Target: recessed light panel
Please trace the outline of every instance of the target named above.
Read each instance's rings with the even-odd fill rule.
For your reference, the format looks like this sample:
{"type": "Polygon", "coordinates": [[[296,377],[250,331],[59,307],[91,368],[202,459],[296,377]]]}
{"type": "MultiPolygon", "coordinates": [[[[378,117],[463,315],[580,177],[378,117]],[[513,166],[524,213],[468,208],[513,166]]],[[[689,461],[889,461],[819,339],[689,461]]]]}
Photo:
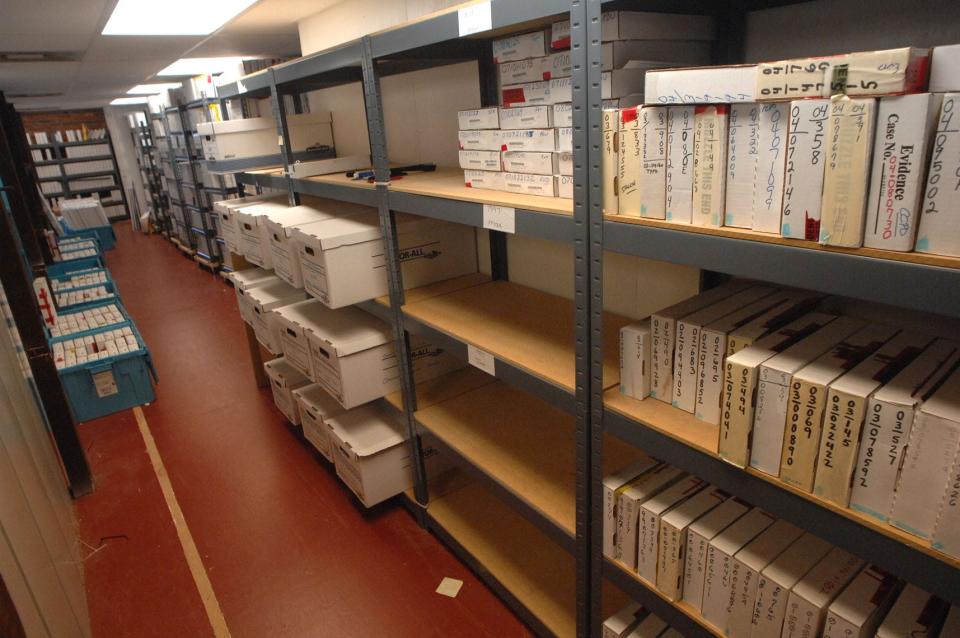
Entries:
{"type": "Polygon", "coordinates": [[[208,35],[256,2],[256,0],[167,0],[161,2],[147,2],[143,0],[119,0],[101,34],[108,35],[186,36],[191,35],[208,35]]]}

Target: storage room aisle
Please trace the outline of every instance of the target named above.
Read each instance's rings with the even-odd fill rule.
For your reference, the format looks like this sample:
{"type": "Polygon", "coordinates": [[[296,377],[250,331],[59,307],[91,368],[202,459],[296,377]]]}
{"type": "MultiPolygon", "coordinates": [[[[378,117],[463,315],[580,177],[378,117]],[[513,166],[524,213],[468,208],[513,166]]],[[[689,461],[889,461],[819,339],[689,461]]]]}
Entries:
{"type": "Polygon", "coordinates": [[[239,636],[524,636],[530,633],[493,594],[434,537],[419,527],[411,515],[394,502],[365,513],[329,467],[292,433],[272,401],[269,389],[256,390],[233,289],[200,269],[169,244],[132,231],[128,224],[119,224],[117,248],[107,258],[125,304],[149,345],[160,377],[156,402],[142,410],[163,466],[152,460],[132,409],[81,425],[79,431],[94,472],[95,492],[76,503],[94,637],[201,636],[213,634],[239,636]],[[191,536],[212,589],[212,595],[197,585],[180,537],[191,536]],[[166,474],[184,519],[177,526],[160,487],[166,474]],[[465,581],[457,598],[442,597],[434,591],[445,576],[465,581]]]}

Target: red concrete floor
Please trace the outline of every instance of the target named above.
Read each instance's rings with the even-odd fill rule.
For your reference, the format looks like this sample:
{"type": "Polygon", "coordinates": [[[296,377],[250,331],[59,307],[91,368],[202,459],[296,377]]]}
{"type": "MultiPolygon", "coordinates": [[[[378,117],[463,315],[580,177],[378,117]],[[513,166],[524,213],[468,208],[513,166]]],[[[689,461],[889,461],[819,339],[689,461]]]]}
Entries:
{"type": "MultiPolygon", "coordinates": [[[[120,241],[106,257],[124,303],[149,346],[160,377],[156,402],[143,410],[232,636],[240,637],[459,636],[529,636],[529,632],[481,582],[397,503],[364,512],[329,468],[287,428],[267,389],[256,390],[233,289],[187,259],[161,237],[137,234],[126,223],[115,226],[120,241]],[[433,592],[445,575],[466,582],[456,600],[433,592]]],[[[79,426],[93,470],[97,490],[77,502],[79,532],[88,556],[85,567],[94,637],[209,636],[213,634],[131,410],[79,426]]]]}

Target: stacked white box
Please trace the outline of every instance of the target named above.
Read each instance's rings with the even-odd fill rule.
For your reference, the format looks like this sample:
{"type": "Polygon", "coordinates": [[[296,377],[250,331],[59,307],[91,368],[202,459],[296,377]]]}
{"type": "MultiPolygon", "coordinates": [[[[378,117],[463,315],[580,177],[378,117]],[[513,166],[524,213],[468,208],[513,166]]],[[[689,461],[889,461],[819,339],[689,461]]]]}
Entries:
{"type": "Polygon", "coordinates": [[[649,583],[655,584],[657,580],[658,554],[660,546],[659,538],[662,516],[694,496],[706,487],[705,481],[693,476],[687,476],[640,505],[640,517],[638,529],[637,574],[649,583]]]}
{"type": "Polygon", "coordinates": [[[826,99],[808,99],[791,101],[787,140],[783,203],[780,232],[784,238],[819,240],[820,216],[824,168],[827,159],[828,129],[830,102],[826,99]]]}
{"type": "Polygon", "coordinates": [[[960,93],[947,93],[943,98],[931,151],[931,156],[915,250],[919,252],[960,257],[960,190],[955,188],[956,175],[960,172],[960,129],[956,124],[957,112],[960,107],[960,93]]]}
{"type": "Polygon", "coordinates": [[[615,552],[629,569],[635,571],[637,566],[640,516],[641,505],[660,492],[683,478],[685,474],[677,468],[661,464],[630,482],[618,492],[618,523],[617,542],[618,548],[615,552]]]}
{"type": "Polygon", "coordinates": [[[345,409],[319,384],[314,383],[293,390],[292,394],[299,407],[302,428],[304,436],[311,444],[319,452],[329,461],[333,461],[329,427],[325,420],[343,413],[345,409]]]}
{"type": "Polygon", "coordinates": [[[667,144],[668,150],[665,191],[665,220],[691,224],[692,218],[693,184],[694,113],[694,106],[671,106],[668,110],[668,136],[667,144]]]}
{"type": "Polygon", "coordinates": [[[699,612],[702,608],[706,578],[708,570],[708,554],[711,541],[750,510],[750,505],[738,498],[730,498],[693,523],[688,529],[682,600],[699,612]]]}
{"type": "Polygon", "coordinates": [[[751,228],[753,224],[760,139],[759,129],[760,121],[759,115],[760,107],[755,103],[731,104],[729,114],[725,199],[725,214],[723,225],[732,227],[751,228]]]}
{"type": "Polygon", "coordinates": [[[782,633],[782,638],[799,638],[809,636],[818,636],[822,631],[828,607],[846,586],[859,572],[864,567],[864,562],[855,556],[839,548],[834,548],[805,575],[792,589],[788,598],[782,633]]]}
{"type": "Polygon", "coordinates": [[[621,545],[618,541],[619,523],[621,514],[619,510],[619,501],[620,495],[630,483],[649,472],[660,465],[657,461],[644,455],[643,457],[635,461],[625,468],[612,475],[605,477],[602,484],[604,504],[603,538],[602,547],[603,555],[617,560],[621,559],[620,549],[621,545]]]}
{"type": "Polygon", "coordinates": [[[707,226],[718,227],[723,225],[723,210],[725,203],[726,156],[729,106],[721,104],[695,106],[695,115],[692,223],[697,226],[707,226]]]}
{"type": "Polygon", "coordinates": [[[922,638],[936,636],[948,610],[947,604],[909,582],[900,593],[892,607],[877,630],[875,638],[900,638],[906,636],[913,638],[922,638]]]}
{"type": "Polygon", "coordinates": [[[941,96],[928,93],[883,98],[879,100],[864,242],[865,247],[902,251],[910,251],[914,248],[925,185],[928,151],[939,113],[941,96]]]}
{"type": "Polygon", "coordinates": [[[873,566],[868,566],[858,574],[828,608],[823,637],[828,638],[874,638],[876,630],[890,606],[895,600],[899,584],[895,577],[873,566]]]}
{"type": "Polygon", "coordinates": [[[753,221],[752,226],[753,230],[768,233],[779,233],[781,229],[781,218],[784,189],[784,176],[786,156],[786,142],[788,119],[788,104],[766,103],[759,107],[759,137],[758,150],[759,154],[756,171],[753,221]]]}
{"type": "Polygon", "coordinates": [[[936,341],[886,385],[878,390],[870,400],[867,419],[860,446],[850,502],[851,508],[885,522],[888,518],[904,451],[921,401],[950,371],[960,355],[956,343],[941,339],[936,341]]]}
{"type": "Polygon", "coordinates": [[[671,601],[679,600],[682,595],[686,557],[688,530],[693,523],[724,502],[729,498],[729,494],[719,489],[707,487],[661,517],[660,528],[656,584],[659,591],[671,601]]]}
{"type": "Polygon", "coordinates": [[[308,385],[310,381],[286,361],[283,356],[264,363],[264,368],[271,382],[271,388],[275,404],[293,425],[300,425],[300,417],[299,406],[292,394],[292,390],[308,385]]]}

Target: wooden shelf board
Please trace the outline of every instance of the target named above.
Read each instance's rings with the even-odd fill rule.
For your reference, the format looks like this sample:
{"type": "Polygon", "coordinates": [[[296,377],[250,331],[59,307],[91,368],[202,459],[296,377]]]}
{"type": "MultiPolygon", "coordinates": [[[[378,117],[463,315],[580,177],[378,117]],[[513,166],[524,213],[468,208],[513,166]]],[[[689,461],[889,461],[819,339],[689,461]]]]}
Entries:
{"type": "MultiPolygon", "coordinates": [[[[416,303],[434,297],[446,294],[477,285],[490,282],[490,276],[479,272],[448,279],[425,286],[404,291],[407,304],[416,303]]],[[[389,294],[377,298],[376,302],[385,307],[390,307],[389,294]]]]}
{"type": "MultiPolygon", "coordinates": [[[[436,329],[483,350],[537,377],[550,381],[572,393],[575,389],[574,308],[570,300],[506,281],[493,281],[405,304],[403,309],[406,314],[436,329]]],[[[604,385],[608,387],[619,383],[619,329],[631,321],[623,316],[605,313],[603,321],[605,350],[604,363],[604,385]]],[[[407,299],[418,299],[418,293],[411,291],[407,299]]]]}
{"type": "MultiPolygon", "coordinates": [[[[689,446],[705,452],[724,462],[718,455],[719,427],[697,419],[691,414],[652,398],[640,401],[621,395],[618,388],[611,388],[604,393],[604,403],[606,408],[630,419],[644,423],[649,427],[689,446]]],[[[909,547],[942,561],[955,568],[960,570],[960,561],[934,549],[930,543],[895,527],[882,523],[871,517],[827,501],[782,482],[776,478],[748,467],[740,471],[768,482],[785,491],[799,496],[822,508],[829,510],[889,537],[909,547]]]]}
{"type": "Polygon", "coordinates": [[[821,245],[816,242],[783,238],[777,235],[745,229],[726,227],[716,228],[695,226],[665,221],[605,214],[605,220],[613,222],[659,228],[779,245],[816,251],[830,252],[848,255],[912,263],[945,268],[960,269],[960,258],[913,252],[904,252],[867,248],[847,248],[821,245]]]}
{"type": "Polygon", "coordinates": [[[375,189],[375,184],[371,183],[366,180],[356,180],[347,177],[344,172],[339,173],[301,178],[307,181],[312,181],[321,183],[356,188],[366,189],[371,190],[375,189]]]}
{"type": "MultiPolygon", "coordinates": [[[[571,536],[575,534],[575,491],[576,469],[575,417],[568,414],[523,391],[496,381],[416,411],[417,421],[454,450],[571,536]]],[[[604,472],[613,472],[640,457],[637,449],[609,435],[604,442],[604,472]]]]}
{"type": "MultiPolygon", "coordinates": [[[[427,510],[429,515],[495,579],[547,628],[558,636],[566,638],[576,636],[576,579],[574,558],[549,539],[544,534],[478,483],[469,483],[432,498],[427,510]]],[[[615,587],[604,587],[603,606],[604,618],[614,613],[628,601],[615,587]]]]}
{"type": "Polygon", "coordinates": [[[450,168],[438,168],[435,172],[413,173],[391,181],[390,188],[391,192],[404,193],[485,204],[505,206],[561,215],[572,216],[573,212],[572,200],[550,197],[501,192],[492,190],[468,188],[464,183],[464,174],[462,169],[450,168]]]}

